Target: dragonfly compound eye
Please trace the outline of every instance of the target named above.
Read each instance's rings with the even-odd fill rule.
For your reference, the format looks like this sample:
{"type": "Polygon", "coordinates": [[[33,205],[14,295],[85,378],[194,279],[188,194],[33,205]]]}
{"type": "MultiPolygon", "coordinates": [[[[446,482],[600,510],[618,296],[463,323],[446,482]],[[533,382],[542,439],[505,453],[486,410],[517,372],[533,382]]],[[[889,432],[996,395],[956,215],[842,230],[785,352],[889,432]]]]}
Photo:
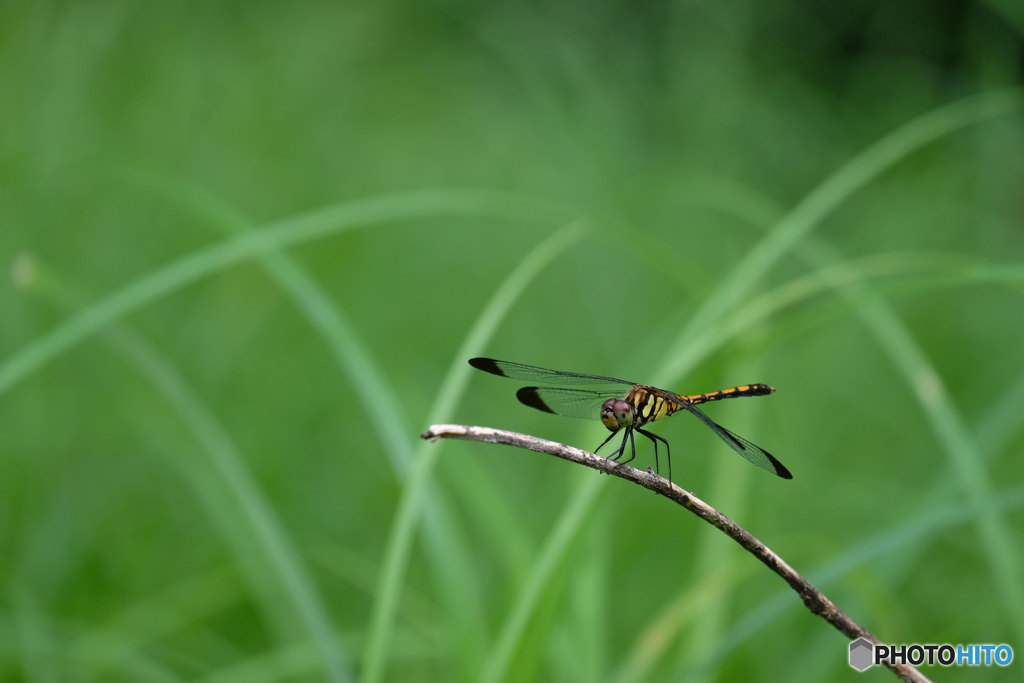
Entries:
{"type": "MultiPolygon", "coordinates": [[[[531,386],[523,386],[515,396],[525,405],[544,412],[574,417],[593,419],[596,405],[603,403],[600,413],[601,422],[613,433],[594,452],[598,451],[620,430],[626,429],[617,453],[612,459],[618,462],[630,462],[635,451],[634,431],[654,442],[656,472],[658,461],[658,441],[663,444],[668,458],[668,444],[665,439],[644,430],[647,425],[679,412],[688,413],[708,427],[728,446],[751,463],[785,479],[792,479],[792,474],[771,454],[718,424],[695,406],[727,398],[768,395],[775,390],[766,384],[748,384],[701,394],[684,395],[635,382],[604,376],[547,369],[542,367],[489,358],[473,358],[468,361],[471,366],[487,373],[529,382],[531,386]],[[631,446],[629,460],[622,460],[627,445],[631,446]]],[[[669,458],[669,477],[671,481],[671,462],[669,458]]]]}
{"type": "Polygon", "coordinates": [[[631,404],[624,400],[620,399],[609,399],[602,404],[601,417],[602,423],[610,430],[614,432],[633,423],[633,412],[631,404]]]}

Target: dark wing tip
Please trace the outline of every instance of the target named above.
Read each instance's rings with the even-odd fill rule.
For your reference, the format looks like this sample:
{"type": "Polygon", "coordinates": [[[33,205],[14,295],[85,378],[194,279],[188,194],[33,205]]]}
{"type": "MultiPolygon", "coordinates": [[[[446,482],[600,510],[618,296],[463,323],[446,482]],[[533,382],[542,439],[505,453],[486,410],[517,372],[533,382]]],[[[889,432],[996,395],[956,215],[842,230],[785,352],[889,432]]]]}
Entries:
{"type": "Polygon", "coordinates": [[[525,405],[549,413],[556,413],[544,401],[538,393],[539,387],[525,387],[518,390],[516,395],[519,401],[525,405]]]}
{"type": "MultiPolygon", "coordinates": [[[[757,447],[757,450],[766,457],[774,469],[774,473],[781,478],[786,479],[792,479],[793,477],[789,470],[777,459],[774,456],[763,449],[757,447]]],[[[742,451],[746,450],[747,446],[734,438],[734,440],[742,451]]],[[[730,437],[735,437],[731,432],[727,432],[730,437]]]]}
{"type": "Polygon", "coordinates": [[[792,479],[793,477],[789,470],[771,454],[765,452],[775,469],[775,473],[780,477],[784,479],[792,479]]]}
{"type": "Polygon", "coordinates": [[[480,357],[470,359],[468,362],[471,366],[477,369],[499,376],[506,376],[497,364],[497,360],[493,359],[480,357]]]}

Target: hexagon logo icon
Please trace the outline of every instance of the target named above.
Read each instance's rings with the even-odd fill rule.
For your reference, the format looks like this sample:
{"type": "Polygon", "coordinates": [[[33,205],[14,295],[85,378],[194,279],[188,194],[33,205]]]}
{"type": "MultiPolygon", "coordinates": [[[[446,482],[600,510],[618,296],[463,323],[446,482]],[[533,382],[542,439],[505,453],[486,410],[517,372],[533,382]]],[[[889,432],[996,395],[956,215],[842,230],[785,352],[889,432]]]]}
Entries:
{"type": "Polygon", "coordinates": [[[873,665],[873,647],[872,643],[863,637],[860,637],[850,643],[849,648],[849,665],[858,671],[862,672],[873,665]]]}

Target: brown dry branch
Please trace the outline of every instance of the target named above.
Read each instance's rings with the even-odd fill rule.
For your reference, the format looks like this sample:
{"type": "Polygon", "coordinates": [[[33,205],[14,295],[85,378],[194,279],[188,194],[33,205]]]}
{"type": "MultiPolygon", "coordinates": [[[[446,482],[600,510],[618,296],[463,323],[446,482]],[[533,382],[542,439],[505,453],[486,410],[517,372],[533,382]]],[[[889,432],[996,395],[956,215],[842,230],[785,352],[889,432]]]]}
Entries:
{"type": "MultiPolygon", "coordinates": [[[[852,640],[861,637],[877,644],[881,643],[873,635],[854,621],[779,556],[747,531],[713,507],[682,488],[655,474],[630,467],[573,447],[514,432],[484,427],[460,425],[434,425],[420,436],[425,439],[450,438],[508,445],[556,456],[633,482],[675,502],[725,533],[782,578],[795,590],[809,610],[827,621],[852,640]]],[[[928,678],[911,665],[884,662],[902,681],[927,682],[928,678]]]]}

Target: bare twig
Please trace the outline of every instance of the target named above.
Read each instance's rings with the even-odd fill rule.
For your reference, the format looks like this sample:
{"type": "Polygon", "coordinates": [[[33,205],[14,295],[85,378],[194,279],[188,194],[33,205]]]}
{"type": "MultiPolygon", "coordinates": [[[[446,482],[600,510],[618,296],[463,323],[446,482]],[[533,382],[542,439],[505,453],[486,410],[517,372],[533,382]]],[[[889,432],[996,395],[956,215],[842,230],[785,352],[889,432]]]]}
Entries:
{"type": "MultiPolygon", "coordinates": [[[[787,582],[797,593],[810,611],[826,620],[850,639],[864,638],[876,644],[881,644],[873,635],[850,618],[780,557],[743,528],[710,505],[660,476],[624,465],[573,447],[514,432],[484,427],[460,425],[434,425],[420,436],[425,439],[450,438],[509,445],[552,455],[631,481],[672,500],[725,533],[787,582]]],[[[909,664],[895,664],[885,661],[885,665],[904,681],[925,682],[930,680],[909,664]]]]}

